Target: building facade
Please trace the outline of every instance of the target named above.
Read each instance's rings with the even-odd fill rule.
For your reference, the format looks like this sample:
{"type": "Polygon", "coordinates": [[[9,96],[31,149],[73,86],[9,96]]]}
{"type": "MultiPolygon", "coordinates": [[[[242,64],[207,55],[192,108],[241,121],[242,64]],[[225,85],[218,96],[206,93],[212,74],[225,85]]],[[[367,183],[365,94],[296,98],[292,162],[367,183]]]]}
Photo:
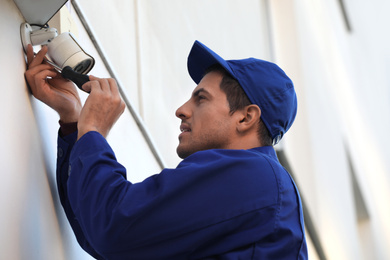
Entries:
{"type": "MultiPolygon", "coordinates": [[[[48,23],[61,31],[71,30],[85,50],[95,58],[96,64],[90,74],[102,77],[116,77],[128,107],[112,130],[108,138],[120,162],[127,168],[129,181],[137,182],[168,167],[175,167],[180,161],[175,152],[178,140],[180,122],[175,116],[175,110],[188,99],[195,85],[187,74],[186,59],[193,42],[198,39],[226,59],[254,57],[272,61],[281,66],[294,82],[298,98],[298,114],[294,124],[281,143],[275,146],[281,162],[289,169],[299,187],[305,208],[306,228],[310,259],[390,259],[390,202],[390,151],[390,138],[387,134],[390,130],[390,37],[386,27],[390,22],[387,12],[390,8],[390,3],[383,0],[365,1],[357,0],[244,0],[117,0],[113,1],[93,0],[72,0],[48,23]]],[[[91,259],[77,244],[60,205],[55,182],[56,142],[58,127],[58,115],[31,96],[24,78],[26,67],[20,36],[20,25],[25,22],[25,18],[13,0],[0,0],[1,56],[0,62],[2,82],[0,101],[1,143],[0,156],[3,177],[0,183],[0,204],[2,211],[0,222],[0,259],[91,259]]],[[[87,96],[81,92],[84,101],[87,96]]]]}

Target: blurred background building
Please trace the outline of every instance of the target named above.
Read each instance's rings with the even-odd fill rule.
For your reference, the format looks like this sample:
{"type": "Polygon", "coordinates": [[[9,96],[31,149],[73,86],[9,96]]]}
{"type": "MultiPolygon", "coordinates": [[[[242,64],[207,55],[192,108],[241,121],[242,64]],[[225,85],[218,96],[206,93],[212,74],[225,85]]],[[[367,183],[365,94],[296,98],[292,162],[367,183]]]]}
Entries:
{"type": "MultiPolygon", "coordinates": [[[[129,181],[137,182],[160,171],[163,167],[175,167],[180,161],[175,152],[180,122],[175,116],[175,110],[188,99],[195,85],[187,74],[186,59],[193,42],[198,39],[226,59],[254,57],[277,62],[293,80],[298,97],[298,115],[292,128],[275,148],[283,165],[289,169],[299,187],[305,208],[306,231],[310,259],[372,259],[385,260],[390,258],[390,87],[390,33],[387,27],[390,23],[390,2],[383,0],[110,0],[74,0],[65,5],[49,23],[61,31],[71,31],[86,51],[97,60],[91,74],[101,77],[116,77],[128,108],[107,137],[121,163],[127,168],[129,181]]],[[[77,244],[60,205],[55,184],[56,143],[58,127],[58,115],[31,96],[24,79],[25,59],[21,44],[19,27],[26,20],[13,0],[0,0],[0,74],[2,79],[0,97],[1,146],[0,151],[1,174],[0,189],[0,259],[91,259],[77,244]]]]}

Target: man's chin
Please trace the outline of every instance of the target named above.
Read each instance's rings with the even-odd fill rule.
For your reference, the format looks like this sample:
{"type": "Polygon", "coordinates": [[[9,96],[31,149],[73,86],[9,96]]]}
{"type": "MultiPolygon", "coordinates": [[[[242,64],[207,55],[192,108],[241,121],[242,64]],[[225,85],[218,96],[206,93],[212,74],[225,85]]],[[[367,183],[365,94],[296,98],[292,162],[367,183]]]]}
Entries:
{"type": "Polygon", "coordinates": [[[181,159],[185,159],[186,158],[195,152],[193,151],[191,151],[180,146],[180,143],[176,150],[177,154],[181,159]]]}

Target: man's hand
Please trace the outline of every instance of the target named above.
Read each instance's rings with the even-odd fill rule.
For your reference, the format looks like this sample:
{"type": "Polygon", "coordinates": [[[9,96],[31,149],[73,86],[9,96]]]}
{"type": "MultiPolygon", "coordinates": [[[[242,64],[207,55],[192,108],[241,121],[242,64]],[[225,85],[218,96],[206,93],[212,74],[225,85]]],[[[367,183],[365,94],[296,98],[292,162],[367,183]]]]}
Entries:
{"type": "Polygon", "coordinates": [[[85,103],[80,115],[78,123],[78,140],[86,133],[90,131],[96,131],[106,137],[114,124],[123,112],[125,108],[125,104],[121,97],[115,80],[111,78],[107,79],[103,79],[92,76],[90,76],[90,81],[84,84],[83,89],[91,92],[85,103]]]}
{"type": "Polygon", "coordinates": [[[56,111],[57,111],[60,116],[60,120],[65,123],[76,122],[78,121],[82,105],[75,85],[70,81],[62,78],[61,74],[54,69],[51,65],[45,63],[45,56],[47,52],[47,47],[45,46],[41,49],[35,57],[32,46],[28,44],[27,53],[28,70],[25,72],[25,76],[34,97],[43,102],[56,111]]]}

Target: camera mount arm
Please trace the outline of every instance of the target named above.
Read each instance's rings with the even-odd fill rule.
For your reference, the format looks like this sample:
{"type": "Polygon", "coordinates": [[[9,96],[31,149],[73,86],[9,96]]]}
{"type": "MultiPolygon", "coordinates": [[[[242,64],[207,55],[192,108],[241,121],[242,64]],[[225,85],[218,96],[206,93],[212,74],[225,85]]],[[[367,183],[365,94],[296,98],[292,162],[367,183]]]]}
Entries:
{"type": "Polygon", "coordinates": [[[37,29],[33,29],[30,24],[24,22],[21,26],[20,31],[22,43],[25,52],[26,52],[27,46],[29,43],[33,46],[38,45],[44,45],[50,43],[54,38],[58,36],[58,34],[57,29],[53,28],[45,27],[38,27],[37,29]]]}

